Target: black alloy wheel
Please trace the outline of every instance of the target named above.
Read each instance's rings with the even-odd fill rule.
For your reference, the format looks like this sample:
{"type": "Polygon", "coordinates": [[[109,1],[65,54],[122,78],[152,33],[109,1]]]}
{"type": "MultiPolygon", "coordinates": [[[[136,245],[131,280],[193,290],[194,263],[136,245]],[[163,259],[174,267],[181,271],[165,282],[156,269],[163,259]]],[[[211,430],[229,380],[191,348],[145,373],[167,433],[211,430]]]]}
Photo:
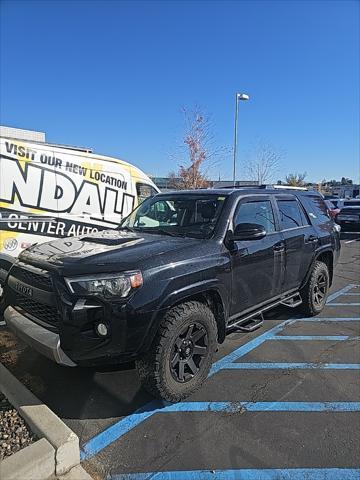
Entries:
{"type": "Polygon", "coordinates": [[[330,284],[331,283],[328,265],[321,261],[317,260],[313,265],[308,280],[304,286],[300,291],[302,302],[300,306],[301,311],[309,316],[314,316],[320,313],[325,307],[330,284]]]}
{"type": "Polygon", "coordinates": [[[328,288],[328,280],[324,273],[321,272],[317,277],[315,283],[314,282],[313,293],[312,291],[314,305],[318,307],[321,307],[326,297],[328,288]]]}
{"type": "Polygon", "coordinates": [[[186,326],[180,333],[174,343],[170,357],[170,369],[172,376],[177,382],[184,383],[190,381],[199,372],[203,359],[208,355],[208,336],[205,327],[198,323],[193,323],[193,324],[186,326]]]}

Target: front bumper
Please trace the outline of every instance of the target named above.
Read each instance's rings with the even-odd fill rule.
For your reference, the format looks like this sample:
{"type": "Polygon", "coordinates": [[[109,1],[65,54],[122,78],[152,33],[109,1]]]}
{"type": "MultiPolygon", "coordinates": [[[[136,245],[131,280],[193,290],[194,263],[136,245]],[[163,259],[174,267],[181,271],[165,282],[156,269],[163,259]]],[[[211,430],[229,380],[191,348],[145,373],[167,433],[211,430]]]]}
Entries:
{"type": "Polygon", "coordinates": [[[4,316],[7,325],[17,336],[30,346],[43,355],[59,364],[72,367],[77,365],[65,354],[60,345],[60,338],[58,334],[50,331],[33,322],[23,315],[16,311],[13,307],[10,306],[5,309],[4,316]]]}

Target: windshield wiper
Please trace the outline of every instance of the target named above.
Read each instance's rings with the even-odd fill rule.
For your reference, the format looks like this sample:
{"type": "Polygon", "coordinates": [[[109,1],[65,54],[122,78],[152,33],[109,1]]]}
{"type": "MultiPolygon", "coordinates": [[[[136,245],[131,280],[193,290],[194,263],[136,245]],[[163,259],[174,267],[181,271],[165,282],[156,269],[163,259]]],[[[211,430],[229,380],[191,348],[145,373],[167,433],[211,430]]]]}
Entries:
{"type": "Polygon", "coordinates": [[[120,226],[116,229],[119,230],[125,230],[131,232],[135,232],[135,230],[127,226],[120,226]]]}
{"type": "Polygon", "coordinates": [[[146,233],[157,233],[166,235],[171,236],[178,236],[178,234],[169,231],[165,229],[157,228],[149,228],[148,230],[144,229],[143,232],[146,233]]]}

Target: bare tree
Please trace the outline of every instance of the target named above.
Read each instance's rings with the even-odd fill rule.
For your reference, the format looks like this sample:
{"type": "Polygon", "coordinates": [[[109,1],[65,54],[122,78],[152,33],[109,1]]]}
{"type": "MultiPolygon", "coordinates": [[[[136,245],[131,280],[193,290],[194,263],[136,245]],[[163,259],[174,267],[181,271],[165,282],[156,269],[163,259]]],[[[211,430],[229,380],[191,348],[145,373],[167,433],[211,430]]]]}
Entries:
{"type": "Polygon", "coordinates": [[[184,107],[182,109],[185,127],[184,130],[183,144],[172,158],[180,165],[177,173],[171,172],[169,175],[172,186],[177,189],[186,189],[205,188],[209,186],[208,173],[210,168],[214,166],[222,155],[224,155],[229,150],[224,147],[217,147],[215,143],[215,138],[212,132],[213,125],[210,118],[198,105],[191,109],[184,107]]]}
{"type": "Polygon", "coordinates": [[[245,168],[245,170],[250,179],[257,181],[259,185],[264,184],[273,180],[280,167],[280,162],[284,154],[268,143],[263,140],[259,140],[250,155],[250,158],[245,168]]]}
{"type": "Polygon", "coordinates": [[[307,175],[306,171],[302,173],[291,173],[286,176],[286,184],[290,186],[300,186],[298,187],[304,186],[305,182],[304,181],[307,175]]]}

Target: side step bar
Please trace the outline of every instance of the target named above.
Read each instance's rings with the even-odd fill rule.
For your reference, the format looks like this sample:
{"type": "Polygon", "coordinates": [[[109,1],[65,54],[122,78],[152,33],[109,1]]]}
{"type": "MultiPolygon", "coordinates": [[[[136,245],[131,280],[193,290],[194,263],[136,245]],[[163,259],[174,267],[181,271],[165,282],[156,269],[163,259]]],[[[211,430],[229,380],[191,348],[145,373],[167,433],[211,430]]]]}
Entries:
{"type": "Polygon", "coordinates": [[[243,323],[238,324],[231,328],[231,330],[238,331],[247,332],[251,332],[259,328],[263,325],[264,318],[262,312],[257,316],[259,317],[253,317],[243,323]]]}
{"type": "Polygon", "coordinates": [[[285,300],[281,302],[281,306],[282,305],[292,308],[295,308],[302,304],[302,299],[299,292],[296,295],[285,300]]]}
{"type": "Polygon", "coordinates": [[[263,313],[279,305],[283,305],[292,308],[299,306],[302,302],[299,292],[295,292],[284,298],[280,298],[280,299],[264,307],[258,311],[254,312],[236,320],[234,322],[227,326],[227,333],[234,331],[238,331],[251,332],[262,326],[264,320],[263,313]]]}

